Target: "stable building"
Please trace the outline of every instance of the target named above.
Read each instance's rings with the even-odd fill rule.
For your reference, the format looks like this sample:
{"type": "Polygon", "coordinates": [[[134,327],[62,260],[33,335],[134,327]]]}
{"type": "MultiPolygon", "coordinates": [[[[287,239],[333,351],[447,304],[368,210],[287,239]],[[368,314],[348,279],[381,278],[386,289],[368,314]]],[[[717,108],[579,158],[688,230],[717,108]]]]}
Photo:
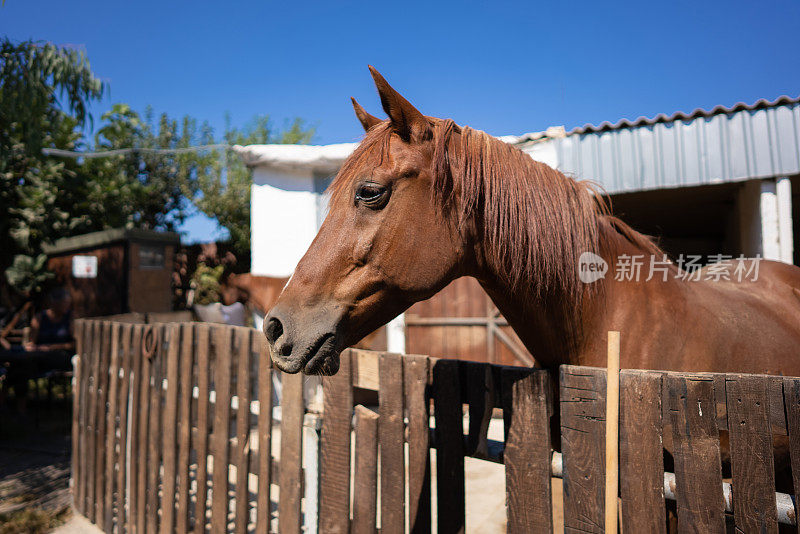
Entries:
{"type": "Polygon", "coordinates": [[[181,243],[178,233],[138,229],[124,229],[120,228],[89,233],[61,239],[43,249],[48,256],[47,267],[55,276],[55,283],[66,288],[72,295],[74,318],[106,316],[131,313],[161,313],[173,311],[172,280],[175,252],[181,243]]]}
{"type": "MultiPolygon", "coordinates": [[[[567,132],[560,126],[541,132],[499,138],[572,177],[594,181],[611,196],[614,212],[636,229],[654,237],[672,257],[686,256],[745,255],[798,264],[800,252],[800,132],[800,98],[782,96],[774,100],[676,114],[584,126],[567,132]]],[[[252,203],[252,274],[277,277],[289,277],[324,219],[327,202],[324,191],[356,143],[317,146],[279,145],[238,146],[234,148],[253,170],[252,203]]],[[[389,350],[425,353],[435,356],[458,356],[496,363],[531,365],[533,360],[474,280],[461,278],[429,301],[419,303],[390,325],[388,335],[389,350]]]]}

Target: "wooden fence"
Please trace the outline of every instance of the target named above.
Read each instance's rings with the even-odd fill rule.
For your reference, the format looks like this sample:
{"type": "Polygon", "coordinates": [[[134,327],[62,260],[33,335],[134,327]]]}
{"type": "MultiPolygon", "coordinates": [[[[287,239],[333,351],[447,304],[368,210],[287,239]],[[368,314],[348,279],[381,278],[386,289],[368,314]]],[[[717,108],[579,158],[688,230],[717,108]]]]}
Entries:
{"type": "MultiPolygon", "coordinates": [[[[551,477],[563,477],[563,512],[566,532],[602,532],[604,523],[605,370],[562,366],[556,406],[549,374],[539,370],[356,350],[343,352],[339,374],[323,379],[324,406],[317,450],[314,414],[305,414],[302,375],[283,375],[280,424],[272,422],[272,368],[261,335],[253,330],[202,324],[137,325],[78,320],[78,355],[73,433],[74,496],[76,509],[108,532],[361,532],[430,532],[434,522],[440,534],[465,531],[465,456],[505,463],[508,531],[531,533],[553,531],[551,477]],[[354,387],[378,391],[379,404],[375,410],[353,404],[354,387]],[[488,422],[502,409],[505,440],[487,440],[488,422]],[[561,453],[552,453],[550,420],[559,408],[561,453]],[[432,507],[432,476],[440,489],[432,507]]],[[[800,379],[768,376],[623,371],[620,377],[620,491],[623,532],[666,532],[665,501],[676,500],[679,531],[724,532],[728,521],[741,531],[777,532],[778,522],[794,524],[796,513],[793,496],[775,492],[773,440],[789,443],[795,485],[800,488],[800,379]],[[728,433],[733,466],[730,480],[722,478],[720,432],[728,433]],[[675,473],[664,473],[663,445],[673,450],[675,473]]]]}

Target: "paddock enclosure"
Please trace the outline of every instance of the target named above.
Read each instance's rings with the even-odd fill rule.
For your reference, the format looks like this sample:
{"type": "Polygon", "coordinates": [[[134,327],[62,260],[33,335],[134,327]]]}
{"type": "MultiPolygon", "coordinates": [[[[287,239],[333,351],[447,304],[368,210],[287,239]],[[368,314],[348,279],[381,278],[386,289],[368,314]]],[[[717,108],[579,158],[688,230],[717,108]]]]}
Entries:
{"type": "MultiPolygon", "coordinates": [[[[542,370],[348,349],[342,355],[340,373],[322,380],[322,404],[303,398],[303,375],[282,375],[280,410],[274,409],[273,370],[262,334],[252,329],[195,323],[137,324],[78,319],[72,444],[74,507],[107,533],[298,532],[463,532],[465,527],[464,457],[505,464],[508,530],[512,532],[552,532],[552,477],[563,477],[563,513],[566,532],[601,532],[604,524],[605,369],[568,366],[560,368],[558,403],[548,374],[542,370]],[[377,390],[379,402],[375,407],[354,406],[354,390],[377,390]],[[559,410],[561,453],[551,450],[551,416],[559,410]],[[491,417],[502,418],[504,441],[486,439],[491,417]]],[[[794,497],[776,492],[772,439],[789,436],[795,488],[800,482],[800,379],[774,376],[682,373],[624,370],[620,374],[620,507],[623,532],[665,532],[665,501],[676,500],[679,531],[725,532],[727,522],[743,532],[777,532],[778,523],[796,524],[794,497]],[[723,479],[719,432],[728,431],[733,471],[723,479]],[[665,473],[661,441],[673,442],[675,473],[665,473]]]]}

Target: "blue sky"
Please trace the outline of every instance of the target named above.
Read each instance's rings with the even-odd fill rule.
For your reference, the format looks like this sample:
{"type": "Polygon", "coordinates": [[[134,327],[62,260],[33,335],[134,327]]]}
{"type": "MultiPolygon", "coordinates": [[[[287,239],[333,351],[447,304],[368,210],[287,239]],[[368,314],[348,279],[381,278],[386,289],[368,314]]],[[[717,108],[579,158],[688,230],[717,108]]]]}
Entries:
{"type": "MultiPolygon", "coordinates": [[[[446,117],[496,135],[537,131],[556,124],[568,127],[722,105],[800,94],[800,56],[796,39],[800,21],[800,2],[541,2],[208,2],[148,1],[130,2],[7,0],[0,10],[0,32],[14,39],[35,39],[84,47],[97,74],[111,85],[108,97],[93,109],[97,117],[114,102],[126,102],[140,110],[149,104],[176,117],[187,113],[208,121],[220,131],[227,111],[236,125],[244,123],[255,114],[269,113],[278,123],[298,115],[319,126],[315,143],[355,141],[362,134],[348,101],[353,95],[371,112],[380,116],[380,104],[365,65],[372,64],[425,114],[446,117]]],[[[214,224],[195,217],[187,226],[189,240],[213,238],[214,224]]]]}

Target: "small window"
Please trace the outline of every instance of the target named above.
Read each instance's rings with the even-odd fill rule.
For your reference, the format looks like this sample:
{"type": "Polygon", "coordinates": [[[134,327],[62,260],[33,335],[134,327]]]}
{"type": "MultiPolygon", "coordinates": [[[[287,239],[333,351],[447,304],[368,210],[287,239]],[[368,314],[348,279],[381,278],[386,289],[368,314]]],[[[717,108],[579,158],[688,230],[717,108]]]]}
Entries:
{"type": "Polygon", "coordinates": [[[165,265],[165,250],[163,246],[143,245],[139,245],[139,269],[162,269],[165,265]]]}

